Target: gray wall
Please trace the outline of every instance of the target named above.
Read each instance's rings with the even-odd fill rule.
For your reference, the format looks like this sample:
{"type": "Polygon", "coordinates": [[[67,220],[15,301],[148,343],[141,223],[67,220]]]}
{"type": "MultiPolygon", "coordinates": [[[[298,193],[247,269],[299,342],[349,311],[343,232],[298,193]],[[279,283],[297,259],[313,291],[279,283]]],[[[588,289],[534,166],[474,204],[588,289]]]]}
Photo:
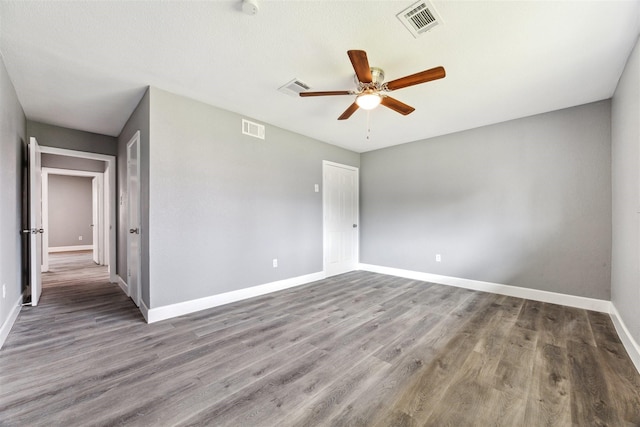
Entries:
{"type": "Polygon", "coordinates": [[[314,184],[322,184],[322,159],[359,167],[358,154],[271,126],[266,124],[266,141],[241,134],[241,116],[189,99],[151,88],[150,197],[149,224],[151,299],[151,308],[240,289],[279,280],[322,271],[322,192],[314,193],[314,184]],[[279,268],[272,268],[272,258],[279,258],[279,268]]]}
{"type": "Polygon", "coordinates": [[[117,138],[110,136],[81,131],[57,126],[29,120],[27,122],[27,133],[29,137],[35,137],[40,145],[79,151],[110,155],[117,155],[117,138]]]}
{"type": "Polygon", "coordinates": [[[7,294],[5,299],[0,292],[0,325],[4,325],[15,305],[19,300],[22,293],[21,260],[21,238],[19,232],[21,228],[21,186],[22,166],[21,162],[26,141],[26,122],[24,113],[18,99],[14,88],[9,78],[1,54],[0,57],[0,285],[6,285],[7,294]]]}
{"type": "Polygon", "coordinates": [[[55,175],[50,174],[48,178],[48,225],[49,247],[76,246],[92,245],[93,239],[93,231],[91,225],[93,221],[92,210],[92,178],[75,176],[55,175]],[[78,240],[81,235],[83,240],[78,240]]]}
{"type": "Polygon", "coordinates": [[[596,103],[521,119],[363,154],[361,158],[361,262],[365,263],[602,299],[610,299],[611,200],[610,101],[596,103]],[[435,254],[442,254],[442,262],[435,263],[435,254]]]}
{"type": "Polygon", "coordinates": [[[617,87],[612,103],[612,116],[613,222],[612,245],[612,301],[636,342],[640,343],[640,317],[639,313],[640,301],[640,275],[639,271],[640,255],[640,140],[640,45],[636,44],[617,87]]]}
{"type": "Polygon", "coordinates": [[[141,178],[140,186],[141,208],[141,249],[142,253],[140,282],[141,286],[141,297],[146,306],[150,308],[149,287],[149,234],[146,230],[149,230],[149,154],[150,122],[150,94],[148,89],[125,125],[118,139],[118,193],[120,202],[119,206],[118,221],[117,243],[118,253],[117,273],[123,280],[127,281],[127,191],[126,187],[127,167],[127,151],[126,146],[138,129],[140,132],[140,156],[139,163],[141,178]]]}
{"type": "Polygon", "coordinates": [[[42,167],[54,168],[102,173],[105,171],[107,164],[105,161],[81,158],[44,153],[41,156],[41,163],[42,167]]]}

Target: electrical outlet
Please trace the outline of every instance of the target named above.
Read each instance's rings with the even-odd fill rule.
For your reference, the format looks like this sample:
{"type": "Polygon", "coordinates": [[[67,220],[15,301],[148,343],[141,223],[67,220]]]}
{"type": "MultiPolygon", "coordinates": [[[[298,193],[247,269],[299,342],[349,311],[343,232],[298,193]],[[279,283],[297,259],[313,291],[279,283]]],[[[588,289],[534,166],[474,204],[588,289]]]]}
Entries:
{"type": "Polygon", "coordinates": [[[82,241],[83,240],[83,236],[80,235],[78,238],[79,241],[82,241]]]}
{"type": "Polygon", "coordinates": [[[273,259],[272,264],[273,264],[273,268],[277,268],[278,266],[278,259],[273,259]]]}
{"type": "Polygon", "coordinates": [[[314,186],[314,190],[315,192],[319,192],[319,184],[315,184],[314,186]]]}
{"type": "Polygon", "coordinates": [[[441,262],[441,254],[436,254],[435,257],[435,261],[437,262],[441,262]]]}
{"type": "Polygon", "coordinates": [[[6,297],[6,284],[3,284],[2,287],[2,298],[5,299],[6,297]]]}

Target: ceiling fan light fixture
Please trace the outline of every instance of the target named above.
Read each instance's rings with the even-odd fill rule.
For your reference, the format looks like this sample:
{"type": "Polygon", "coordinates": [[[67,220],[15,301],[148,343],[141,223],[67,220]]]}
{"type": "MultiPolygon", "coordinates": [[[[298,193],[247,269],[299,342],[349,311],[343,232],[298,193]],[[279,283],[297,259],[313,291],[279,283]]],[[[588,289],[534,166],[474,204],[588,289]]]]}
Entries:
{"type": "Polygon", "coordinates": [[[381,102],[381,97],[379,93],[370,91],[358,95],[355,102],[361,108],[365,110],[371,110],[377,107],[381,102]]]}

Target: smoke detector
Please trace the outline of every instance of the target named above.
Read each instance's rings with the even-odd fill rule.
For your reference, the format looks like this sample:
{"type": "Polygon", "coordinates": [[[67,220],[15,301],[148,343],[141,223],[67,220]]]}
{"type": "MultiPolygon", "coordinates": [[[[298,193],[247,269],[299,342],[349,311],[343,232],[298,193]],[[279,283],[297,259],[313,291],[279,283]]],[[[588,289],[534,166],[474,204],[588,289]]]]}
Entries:
{"type": "Polygon", "coordinates": [[[259,9],[257,0],[243,0],[242,3],[242,10],[245,14],[250,15],[255,15],[257,14],[259,9]]]}

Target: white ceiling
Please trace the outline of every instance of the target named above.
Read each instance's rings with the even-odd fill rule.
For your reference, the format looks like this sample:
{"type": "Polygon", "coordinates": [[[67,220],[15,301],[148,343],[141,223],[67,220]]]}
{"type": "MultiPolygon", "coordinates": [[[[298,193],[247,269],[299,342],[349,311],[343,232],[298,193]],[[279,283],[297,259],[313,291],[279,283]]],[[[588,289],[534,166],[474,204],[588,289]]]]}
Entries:
{"type": "Polygon", "coordinates": [[[280,127],[359,152],[366,151],[604,99],[611,98],[627,58],[639,34],[640,1],[433,1],[444,23],[416,40],[394,15],[416,1],[291,1],[259,0],[260,10],[254,17],[241,13],[241,1],[0,1],[0,51],[28,119],[114,136],[118,135],[148,85],[182,95],[280,127]],[[448,72],[444,79],[395,91],[392,96],[416,108],[415,112],[405,117],[381,106],[369,114],[359,110],[347,121],[336,119],[353,101],[353,96],[299,98],[276,91],[279,87],[296,77],[317,90],[353,90],[353,70],[346,53],[350,49],[367,50],[370,64],[384,69],[387,81],[440,65],[448,72]],[[371,132],[366,140],[369,119],[371,132]]]}

